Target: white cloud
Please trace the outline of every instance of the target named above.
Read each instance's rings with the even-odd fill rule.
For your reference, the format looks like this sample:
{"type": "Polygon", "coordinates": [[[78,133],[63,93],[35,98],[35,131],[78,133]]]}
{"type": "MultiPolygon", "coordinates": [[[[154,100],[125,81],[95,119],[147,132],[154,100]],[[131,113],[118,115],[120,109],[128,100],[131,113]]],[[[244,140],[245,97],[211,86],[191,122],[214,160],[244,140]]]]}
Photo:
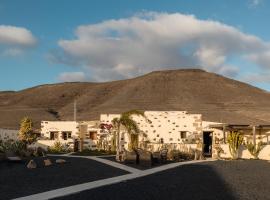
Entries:
{"type": "Polygon", "coordinates": [[[151,13],[138,14],[130,18],[115,20],[109,20],[96,24],[86,25],[78,27],[75,32],[76,38],[69,40],[60,40],[58,43],[62,51],[55,54],[53,60],[91,71],[92,79],[102,80],[108,80],[125,78],[143,74],[155,70],[174,68],[202,66],[206,70],[231,76],[237,75],[238,68],[229,64],[228,60],[232,57],[237,57],[240,59],[248,59],[259,64],[263,64],[262,59],[258,56],[257,60],[251,57],[255,55],[261,55],[270,49],[268,43],[255,36],[248,34],[242,32],[236,28],[213,20],[201,20],[192,15],[160,13],[151,13]]]}
{"type": "Polygon", "coordinates": [[[258,83],[268,83],[269,85],[270,81],[270,72],[265,72],[267,73],[258,73],[250,74],[252,73],[247,74],[242,77],[241,78],[242,81],[247,82],[251,84],[258,83]]]}
{"type": "Polygon", "coordinates": [[[0,25],[0,43],[1,51],[2,51],[1,55],[8,56],[14,56],[22,54],[23,50],[32,47],[36,44],[37,40],[36,39],[33,35],[28,29],[21,27],[10,26],[4,25],[0,25]]]}
{"type": "Polygon", "coordinates": [[[61,82],[75,82],[86,81],[87,79],[84,73],[82,72],[63,72],[65,73],[61,73],[58,77],[57,80],[61,82]]]}
{"type": "Polygon", "coordinates": [[[247,60],[248,59],[253,62],[267,69],[270,69],[270,47],[268,51],[266,51],[258,53],[250,54],[252,55],[247,56],[247,60]]]}
{"type": "Polygon", "coordinates": [[[262,4],[263,0],[249,0],[249,4],[248,4],[250,8],[255,8],[261,4],[262,4]]]}

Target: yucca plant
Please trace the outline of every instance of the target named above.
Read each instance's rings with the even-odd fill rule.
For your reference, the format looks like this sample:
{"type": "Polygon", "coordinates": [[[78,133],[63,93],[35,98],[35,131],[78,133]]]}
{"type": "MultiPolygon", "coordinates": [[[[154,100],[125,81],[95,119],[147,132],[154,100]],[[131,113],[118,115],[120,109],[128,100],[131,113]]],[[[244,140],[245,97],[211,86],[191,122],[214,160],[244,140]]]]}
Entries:
{"type": "Polygon", "coordinates": [[[250,142],[249,141],[246,145],[247,148],[251,155],[256,159],[258,159],[258,156],[260,152],[263,148],[264,146],[262,142],[259,142],[257,145],[250,142]]]}
{"type": "Polygon", "coordinates": [[[229,150],[232,157],[232,159],[237,159],[238,157],[238,150],[241,144],[242,146],[243,142],[243,135],[240,135],[242,134],[236,131],[231,131],[233,132],[230,132],[227,138],[227,142],[229,143],[229,150]]]}

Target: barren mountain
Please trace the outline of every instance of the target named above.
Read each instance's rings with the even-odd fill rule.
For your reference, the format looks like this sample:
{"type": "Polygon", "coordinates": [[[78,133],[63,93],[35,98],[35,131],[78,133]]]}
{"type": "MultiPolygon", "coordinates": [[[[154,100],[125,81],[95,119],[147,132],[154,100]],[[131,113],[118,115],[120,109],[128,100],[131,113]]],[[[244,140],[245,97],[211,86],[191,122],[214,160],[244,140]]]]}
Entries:
{"type": "Polygon", "coordinates": [[[131,109],[152,110],[186,110],[191,113],[199,113],[203,114],[203,119],[213,121],[245,124],[250,123],[265,124],[270,123],[270,93],[247,84],[237,81],[215,74],[196,69],[157,71],[136,78],[125,80],[101,83],[92,83],[88,82],[80,83],[66,83],[43,85],[16,92],[8,91],[4,92],[0,92],[0,128],[18,128],[20,119],[25,116],[31,117],[34,121],[36,127],[39,128],[41,120],[73,120],[73,103],[75,98],[77,101],[77,120],[88,120],[99,119],[99,113],[120,113],[131,109]]]}

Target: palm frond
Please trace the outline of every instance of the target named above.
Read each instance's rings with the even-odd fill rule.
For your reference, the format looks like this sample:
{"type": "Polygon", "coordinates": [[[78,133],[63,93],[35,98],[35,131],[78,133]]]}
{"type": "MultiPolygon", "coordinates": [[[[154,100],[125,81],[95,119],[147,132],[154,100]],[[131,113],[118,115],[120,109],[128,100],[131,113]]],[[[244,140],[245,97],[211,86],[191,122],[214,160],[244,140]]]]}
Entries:
{"type": "Polygon", "coordinates": [[[135,115],[145,117],[144,111],[136,110],[132,110],[122,113],[122,116],[125,116],[129,117],[133,115],[135,115]]]}
{"type": "Polygon", "coordinates": [[[119,125],[120,125],[120,119],[118,118],[114,118],[112,121],[113,126],[116,127],[119,125]]]}
{"type": "Polygon", "coordinates": [[[136,122],[128,117],[129,116],[122,116],[120,119],[120,124],[121,124],[127,129],[128,133],[133,134],[137,134],[141,131],[140,130],[136,122]]]}

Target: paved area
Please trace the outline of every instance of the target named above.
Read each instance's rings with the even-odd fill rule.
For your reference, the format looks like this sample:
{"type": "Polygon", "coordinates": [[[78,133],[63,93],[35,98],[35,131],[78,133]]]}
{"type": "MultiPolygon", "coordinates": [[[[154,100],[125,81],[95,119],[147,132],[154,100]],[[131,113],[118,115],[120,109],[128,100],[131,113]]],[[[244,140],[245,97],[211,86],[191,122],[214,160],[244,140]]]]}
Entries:
{"type": "Polygon", "coordinates": [[[53,162],[57,158],[63,158],[69,161],[65,164],[54,164],[53,166],[45,167],[43,165],[43,158],[36,158],[39,167],[36,169],[26,169],[26,163],[18,164],[9,164],[5,162],[0,162],[0,199],[4,200],[31,195],[33,194],[65,187],[73,185],[85,183],[107,178],[124,175],[129,173],[129,172],[92,160],[80,158],[68,157],[62,157],[60,156],[56,157],[49,157],[53,162]]]}
{"type": "Polygon", "coordinates": [[[265,161],[253,160],[247,160],[245,161],[219,161],[200,163],[180,166],[172,169],[155,173],[151,175],[130,180],[123,182],[102,187],[59,198],[56,200],[76,200],[84,199],[99,200],[127,200],[125,199],[134,200],[153,200],[151,199],[160,200],[180,199],[183,200],[189,199],[204,200],[229,200],[233,199],[238,200],[266,200],[270,199],[270,163],[265,161]]]}

